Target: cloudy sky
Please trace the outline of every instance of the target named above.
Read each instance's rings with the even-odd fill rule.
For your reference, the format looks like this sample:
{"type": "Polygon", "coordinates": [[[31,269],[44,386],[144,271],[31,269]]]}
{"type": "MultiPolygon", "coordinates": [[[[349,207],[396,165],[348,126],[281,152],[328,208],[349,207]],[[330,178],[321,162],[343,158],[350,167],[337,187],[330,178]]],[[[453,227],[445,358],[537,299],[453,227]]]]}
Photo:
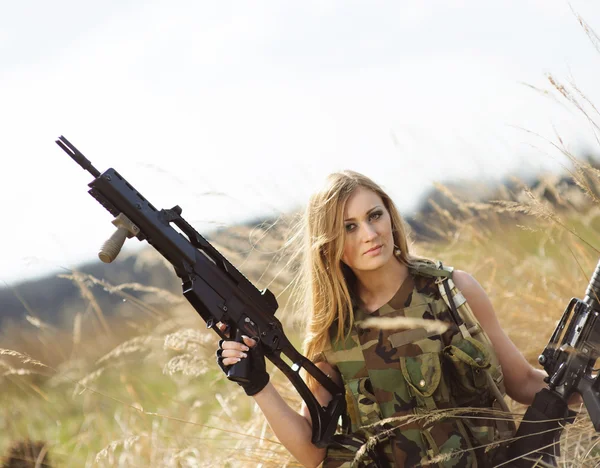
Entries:
{"type": "Polygon", "coordinates": [[[574,151],[598,150],[591,128],[578,113],[525,85],[548,89],[547,72],[565,83],[572,79],[591,101],[600,104],[600,56],[576,19],[576,13],[600,31],[600,3],[593,1],[522,0],[518,1],[365,1],[241,2],[108,0],[100,2],[34,0],[4,3],[0,17],[0,149],[3,179],[0,189],[3,211],[1,280],[9,284],[65,268],[96,257],[97,248],[112,230],[110,215],[85,192],[91,179],[55,145],[54,140],[63,134],[102,171],[113,166],[159,209],[182,205],[184,216],[200,231],[262,215],[273,215],[302,205],[331,171],[350,168],[367,174],[386,188],[405,212],[409,212],[432,182],[468,178],[491,182],[509,173],[523,174],[558,169],[566,162],[543,139],[555,140],[555,130],[574,151]]]}

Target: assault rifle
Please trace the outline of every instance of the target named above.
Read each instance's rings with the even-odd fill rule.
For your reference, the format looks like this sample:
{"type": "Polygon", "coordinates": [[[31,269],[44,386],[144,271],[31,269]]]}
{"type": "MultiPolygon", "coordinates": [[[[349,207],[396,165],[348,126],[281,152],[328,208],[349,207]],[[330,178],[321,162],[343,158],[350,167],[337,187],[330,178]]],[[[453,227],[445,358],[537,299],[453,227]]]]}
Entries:
{"type": "MultiPolygon", "coordinates": [[[[594,365],[600,355],[600,261],[590,280],[583,300],[572,298],[548,343],[538,360],[549,376],[545,379],[548,386],[537,393],[532,404],[527,410],[516,434],[517,438],[508,451],[511,458],[522,456],[552,464],[559,453],[560,436],[565,424],[573,421],[575,413],[568,409],[567,402],[573,393],[579,393],[582,397],[595,430],[600,432],[600,380],[594,365]]],[[[514,460],[515,466],[532,466],[522,461],[514,460]]]]}
{"type": "MultiPolygon", "coordinates": [[[[244,334],[251,337],[256,337],[266,356],[291,382],[307,405],[312,421],[312,443],[319,447],[324,447],[331,441],[341,415],[345,414],[345,391],[335,383],[292,346],[275,314],[278,304],[274,295],[267,289],[260,291],[181,216],[182,210],[179,206],[158,210],[112,167],[101,174],[66,138],[62,136],[55,142],[84,169],[94,177],[88,192],[116,218],[112,222],[118,229],[102,247],[98,257],[108,264],[116,258],[126,238],[136,237],[141,241],[145,240],[172,264],[176,274],[182,281],[183,294],[206,323],[208,328],[214,330],[222,339],[227,336],[215,325],[220,322],[227,326],[230,336],[241,342],[244,334]],[[334,396],[327,406],[322,408],[298,373],[304,369],[334,396]],[[293,365],[289,366],[281,356],[286,356],[293,365]]],[[[227,377],[230,381],[248,382],[248,360],[242,360],[230,368],[227,377]]]]}

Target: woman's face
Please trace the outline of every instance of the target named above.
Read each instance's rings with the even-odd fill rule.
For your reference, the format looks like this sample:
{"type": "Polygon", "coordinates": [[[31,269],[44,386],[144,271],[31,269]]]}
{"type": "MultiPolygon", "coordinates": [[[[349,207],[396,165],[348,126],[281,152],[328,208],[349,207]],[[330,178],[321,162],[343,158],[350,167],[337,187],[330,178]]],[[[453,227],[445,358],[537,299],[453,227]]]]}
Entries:
{"type": "Polygon", "coordinates": [[[352,193],[347,202],[344,214],[344,223],[345,235],[342,261],[355,272],[376,270],[387,263],[393,256],[394,244],[392,232],[391,218],[380,196],[371,190],[360,186],[352,193]]]}

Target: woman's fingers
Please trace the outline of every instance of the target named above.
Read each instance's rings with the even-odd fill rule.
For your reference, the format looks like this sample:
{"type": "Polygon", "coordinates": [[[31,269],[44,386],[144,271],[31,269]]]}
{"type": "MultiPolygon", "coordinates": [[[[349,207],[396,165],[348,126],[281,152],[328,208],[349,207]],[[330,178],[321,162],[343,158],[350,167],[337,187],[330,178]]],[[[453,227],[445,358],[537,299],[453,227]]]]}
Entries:
{"type": "Polygon", "coordinates": [[[257,345],[257,341],[244,335],[242,335],[244,343],[236,342],[238,341],[224,340],[222,342],[221,347],[223,350],[230,349],[235,349],[243,351],[247,351],[253,347],[257,345]]]}
{"type": "Polygon", "coordinates": [[[223,340],[220,345],[221,351],[221,356],[223,365],[228,366],[232,365],[247,357],[248,355],[248,351],[257,344],[257,341],[245,335],[241,335],[245,343],[236,342],[238,341],[223,340]]]}
{"type": "Polygon", "coordinates": [[[227,358],[243,358],[247,357],[247,353],[239,350],[230,349],[224,350],[223,350],[220,357],[227,358]]]}
{"type": "MultiPolygon", "coordinates": [[[[257,341],[245,335],[242,335],[244,343],[228,340],[221,340],[220,345],[220,356],[224,366],[229,366],[234,364],[247,357],[249,349],[257,345],[257,341]]],[[[227,326],[221,322],[216,325],[223,333],[227,328],[227,326]]]]}
{"type": "Polygon", "coordinates": [[[242,359],[240,358],[224,358],[223,361],[222,360],[224,366],[230,366],[240,361],[242,359]]]}
{"type": "Polygon", "coordinates": [[[221,349],[225,350],[229,350],[248,351],[249,347],[244,344],[239,342],[226,340],[222,342],[221,349]]]}
{"type": "Polygon", "coordinates": [[[245,344],[234,341],[223,341],[221,345],[221,353],[222,361],[225,366],[229,366],[234,364],[238,362],[242,359],[247,357],[247,352],[249,351],[249,347],[245,344]]]}
{"type": "Polygon", "coordinates": [[[229,333],[227,331],[228,328],[227,325],[221,322],[218,322],[216,325],[217,328],[228,337],[229,337],[229,333]]]}
{"type": "Polygon", "coordinates": [[[245,344],[251,348],[257,345],[257,341],[245,335],[242,335],[242,339],[243,338],[245,344]]]}
{"type": "Polygon", "coordinates": [[[247,353],[243,351],[244,347],[247,352],[248,348],[244,346],[240,343],[234,342],[223,342],[224,347],[228,343],[233,343],[238,346],[231,348],[222,348],[221,354],[224,366],[229,366],[234,364],[238,362],[242,359],[247,357],[247,353]]]}

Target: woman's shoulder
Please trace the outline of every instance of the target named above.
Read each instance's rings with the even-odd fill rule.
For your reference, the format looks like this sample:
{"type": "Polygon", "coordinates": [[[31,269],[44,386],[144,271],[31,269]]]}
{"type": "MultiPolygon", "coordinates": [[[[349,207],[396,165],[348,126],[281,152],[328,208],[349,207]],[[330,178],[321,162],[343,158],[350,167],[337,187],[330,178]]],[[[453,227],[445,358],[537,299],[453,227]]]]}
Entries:
{"type": "Polygon", "coordinates": [[[465,271],[461,270],[454,270],[452,277],[454,283],[459,290],[472,290],[474,294],[480,294],[483,290],[477,280],[469,273],[465,271]]]}

